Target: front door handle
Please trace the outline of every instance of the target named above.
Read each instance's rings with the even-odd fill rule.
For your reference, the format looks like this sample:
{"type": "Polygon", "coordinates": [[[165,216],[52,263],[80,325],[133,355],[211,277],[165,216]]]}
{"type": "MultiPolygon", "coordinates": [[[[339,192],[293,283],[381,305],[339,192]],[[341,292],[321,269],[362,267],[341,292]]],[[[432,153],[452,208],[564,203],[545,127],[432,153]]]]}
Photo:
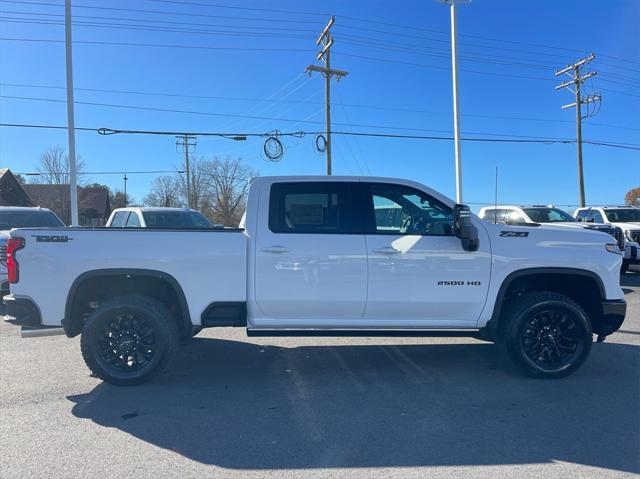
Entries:
{"type": "Polygon", "coordinates": [[[372,249],[374,253],[391,254],[396,254],[401,253],[401,251],[392,246],[389,246],[385,247],[372,249]]]}
{"type": "Polygon", "coordinates": [[[289,252],[289,249],[283,246],[277,245],[276,245],[268,247],[262,248],[262,252],[271,253],[284,253],[289,252]]]}

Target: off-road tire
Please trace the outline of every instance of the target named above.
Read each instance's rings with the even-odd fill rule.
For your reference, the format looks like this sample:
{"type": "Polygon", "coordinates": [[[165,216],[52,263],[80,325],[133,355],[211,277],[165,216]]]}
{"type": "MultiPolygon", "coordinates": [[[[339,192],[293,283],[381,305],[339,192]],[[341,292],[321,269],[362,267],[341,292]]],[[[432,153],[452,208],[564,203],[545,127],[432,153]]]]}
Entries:
{"type": "Polygon", "coordinates": [[[505,306],[500,324],[499,344],[501,348],[520,371],[529,376],[541,378],[560,378],[575,372],[585,361],[591,349],[593,338],[593,333],[589,319],[583,308],[569,297],[554,292],[538,291],[525,293],[510,300],[505,306]],[[550,363],[555,355],[561,364],[542,364],[546,355],[550,363]],[[549,329],[545,329],[547,325],[552,325],[549,329]],[[568,355],[562,360],[562,354],[568,355]]]}
{"type": "Polygon", "coordinates": [[[122,295],[114,298],[106,302],[87,319],[84,325],[81,337],[81,350],[84,361],[95,376],[111,384],[122,386],[137,385],[145,382],[166,369],[179,348],[179,331],[175,320],[165,306],[155,299],[141,295],[122,295]],[[141,354],[144,363],[129,370],[129,366],[122,359],[125,355],[131,357],[130,363],[141,354]],[[134,326],[126,330],[121,327],[123,319],[131,321],[134,326]],[[142,328],[142,332],[133,330],[136,324],[142,328]],[[120,353],[124,348],[128,349],[128,353],[120,353]],[[141,348],[142,352],[138,349],[132,352],[130,348],[141,348]],[[120,326],[115,329],[114,324],[120,326]]]}

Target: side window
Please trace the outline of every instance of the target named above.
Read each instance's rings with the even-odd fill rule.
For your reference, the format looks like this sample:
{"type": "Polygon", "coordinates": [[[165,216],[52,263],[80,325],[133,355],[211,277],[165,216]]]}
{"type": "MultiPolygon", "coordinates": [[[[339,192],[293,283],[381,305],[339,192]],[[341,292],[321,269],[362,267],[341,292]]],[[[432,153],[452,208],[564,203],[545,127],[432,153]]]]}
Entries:
{"type": "Polygon", "coordinates": [[[115,215],[113,220],[111,224],[111,227],[124,227],[127,221],[127,216],[128,218],[129,212],[127,211],[120,211],[115,213],[115,215]]]}
{"type": "Polygon", "coordinates": [[[523,217],[521,213],[514,209],[505,210],[504,222],[509,225],[520,225],[527,222],[525,218],[523,217]]]}
{"type": "Polygon", "coordinates": [[[589,210],[579,210],[576,215],[577,219],[582,220],[588,217],[589,215],[589,210]]]}
{"type": "Polygon", "coordinates": [[[453,213],[451,209],[439,201],[420,191],[403,185],[383,184],[369,184],[369,201],[374,213],[374,221],[370,233],[377,234],[433,235],[452,235],[453,213]]]}
{"type": "Polygon", "coordinates": [[[279,183],[272,185],[270,196],[269,221],[269,229],[275,233],[300,233],[333,234],[354,232],[354,225],[349,221],[348,214],[350,198],[348,184],[343,182],[303,182],[299,183],[279,183]]]}
{"type": "Polygon", "coordinates": [[[601,213],[600,212],[596,210],[592,210],[591,213],[591,218],[593,218],[594,222],[597,223],[604,223],[603,217],[601,213]]]}
{"type": "Polygon", "coordinates": [[[138,228],[141,226],[139,218],[137,213],[135,212],[131,212],[126,223],[126,227],[129,227],[138,228]]]}
{"type": "Polygon", "coordinates": [[[493,222],[499,223],[503,223],[505,222],[505,218],[506,210],[504,209],[495,209],[494,211],[495,213],[490,217],[493,222]]]}

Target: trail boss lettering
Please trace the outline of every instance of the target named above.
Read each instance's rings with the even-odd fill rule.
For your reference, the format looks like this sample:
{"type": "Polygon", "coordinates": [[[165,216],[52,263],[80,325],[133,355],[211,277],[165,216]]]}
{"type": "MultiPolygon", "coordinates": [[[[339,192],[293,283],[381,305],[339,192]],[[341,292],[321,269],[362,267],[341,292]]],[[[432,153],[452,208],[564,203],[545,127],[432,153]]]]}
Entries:
{"type": "Polygon", "coordinates": [[[66,243],[74,239],[65,235],[32,235],[32,237],[36,239],[36,242],[60,243],[66,243]]]}

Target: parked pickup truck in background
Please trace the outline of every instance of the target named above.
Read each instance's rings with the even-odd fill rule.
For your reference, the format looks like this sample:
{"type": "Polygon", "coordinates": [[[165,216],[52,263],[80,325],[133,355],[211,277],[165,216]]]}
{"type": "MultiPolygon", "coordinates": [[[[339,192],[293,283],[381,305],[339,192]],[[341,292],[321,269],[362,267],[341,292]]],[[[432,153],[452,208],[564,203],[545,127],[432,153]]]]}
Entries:
{"type": "Polygon", "coordinates": [[[12,293],[4,298],[15,323],[32,327],[62,327],[69,338],[81,334],[81,350],[87,366],[99,377],[111,383],[125,385],[143,382],[167,366],[183,338],[190,337],[194,327],[243,326],[249,336],[309,335],[473,336],[498,343],[506,354],[525,374],[555,378],[575,371],[588,357],[594,332],[600,341],[620,328],[627,308],[619,282],[620,250],[609,234],[581,229],[490,224],[471,214],[468,208],[414,181],[383,178],[333,177],[263,177],[252,180],[243,228],[214,230],[101,229],[13,229],[7,250],[12,293]]]}
{"type": "Polygon", "coordinates": [[[611,224],[607,224],[585,223],[580,221],[561,209],[552,206],[536,205],[523,206],[509,205],[496,205],[488,207],[484,207],[479,210],[479,217],[483,220],[502,224],[526,226],[532,224],[536,224],[549,225],[572,228],[585,228],[600,231],[611,235],[620,248],[624,257],[621,272],[624,273],[627,265],[625,261],[631,254],[628,248],[625,251],[625,235],[622,228],[611,224]]]}
{"type": "Polygon", "coordinates": [[[152,207],[127,207],[113,210],[105,226],[110,227],[171,229],[205,229],[215,227],[212,223],[198,211],[186,208],[152,207]]]}
{"type": "Polygon", "coordinates": [[[623,205],[619,206],[598,206],[584,207],[576,209],[573,216],[578,220],[590,224],[596,224],[609,223],[623,229],[625,240],[624,255],[622,267],[622,272],[626,272],[630,265],[636,265],[640,264],[640,208],[634,206],[623,205]]]}

